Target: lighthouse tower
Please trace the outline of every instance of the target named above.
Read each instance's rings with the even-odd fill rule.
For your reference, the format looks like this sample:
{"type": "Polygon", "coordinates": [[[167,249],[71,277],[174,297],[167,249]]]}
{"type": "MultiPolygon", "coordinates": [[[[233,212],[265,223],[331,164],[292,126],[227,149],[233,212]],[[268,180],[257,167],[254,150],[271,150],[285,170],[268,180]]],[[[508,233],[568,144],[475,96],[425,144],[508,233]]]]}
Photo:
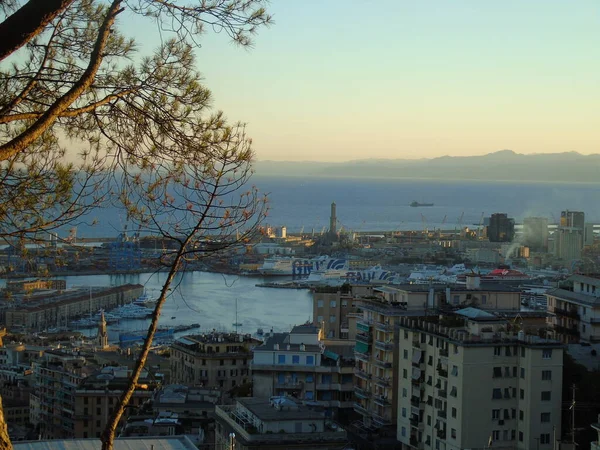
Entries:
{"type": "Polygon", "coordinates": [[[98,346],[102,349],[106,349],[108,346],[108,342],[107,325],[104,314],[104,311],[102,311],[98,328],[97,342],[98,346]]]}
{"type": "Polygon", "coordinates": [[[337,226],[336,207],[336,203],[332,202],[331,206],[330,225],[329,232],[332,237],[337,235],[337,226]]]}

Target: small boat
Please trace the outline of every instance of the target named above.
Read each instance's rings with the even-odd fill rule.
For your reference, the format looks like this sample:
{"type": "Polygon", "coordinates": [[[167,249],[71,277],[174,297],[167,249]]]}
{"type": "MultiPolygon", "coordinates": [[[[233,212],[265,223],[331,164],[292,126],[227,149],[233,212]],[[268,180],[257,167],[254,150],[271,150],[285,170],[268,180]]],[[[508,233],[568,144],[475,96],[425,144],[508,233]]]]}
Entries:
{"type": "Polygon", "coordinates": [[[258,328],[257,333],[255,333],[259,336],[261,336],[265,333],[264,332],[262,328],[258,328]]]}
{"type": "Polygon", "coordinates": [[[416,201],[414,201],[410,203],[411,208],[412,207],[430,207],[435,205],[432,203],[420,203],[416,201]]]}
{"type": "Polygon", "coordinates": [[[176,316],[172,316],[171,319],[172,320],[176,319],[176,316]]]}

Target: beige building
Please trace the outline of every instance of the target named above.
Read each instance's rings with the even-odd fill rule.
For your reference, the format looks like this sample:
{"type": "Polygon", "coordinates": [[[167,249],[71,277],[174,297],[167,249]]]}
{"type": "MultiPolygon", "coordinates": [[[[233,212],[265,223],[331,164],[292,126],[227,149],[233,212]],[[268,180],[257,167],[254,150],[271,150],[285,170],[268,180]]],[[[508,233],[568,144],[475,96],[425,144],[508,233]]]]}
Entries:
{"type": "Polygon", "coordinates": [[[248,335],[244,335],[233,333],[210,333],[199,335],[187,336],[176,340],[171,346],[171,383],[182,384],[227,390],[251,382],[250,364],[253,350],[261,342],[248,335]]]}
{"type": "MultiPolygon", "coordinates": [[[[73,437],[78,438],[97,438],[101,435],[129,380],[132,370],[125,367],[106,367],[87,377],[79,383],[74,392],[74,403],[71,407],[74,412],[74,418],[73,437]]],[[[152,398],[152,392],[157,384],[144,368],[138,382],[139,387],[135,390],[131,399],[126,407],[125,412],[120,424],[124,424],[128,416],[136,413],[138,409],[148,400],[152,398]]]]}
{"type": "Polygon", "coordinates": [[[566,343],[576,343],[580,341],[591,343],[600,342],[600,277],[596,276],[574,275],[568,279],[573,283],[573,291],[559,288],[548,290],[546,294],[548,311],[550,315],[548,320],[555,333],[556,338],[566,343]]]}
{"type": "Polygon", "coordinates": [[[287,396],[311,402],[329,410],[337,417],[341,409],[353,407],[353,371],[354,367],[353,342],[345,341],[331,341],[323,340],[321,330],[311,325],[295,326],[290,333],[276,333],[268,338],[261,346],[255,348],[252,364],[253,382],[253,393],[255,397],[266,398],[273,396],[287,396]]]}
{"type": "Polygon", "coordinates": [[[561,424],[563,348],[561,343],[526,334],[507,331],[507,320],[473,307],[458,312],[457,316],[432,317],[427,321],[402,318],[399,324],[398,356],[399,360],[397,438],[405,448],[457,450],[481,448],[508,449],[553,449],[553,436],[560,438],[561,424]]]}
{"type": "Polygon", "coordinates": [[[321,329],[326,339],[343,339],[354,340],[356,332],[356,318],[357,308],[355,298],[363,296],[372,295],[373,290],[373,286],[363,285],[351,285],[350,287],[346,286],[337,287],[317,287],[313,292],[313,324],[321,329]]]}
{"type": "Polygon", "coordinates": [[[239,398],[235,405],[227,406],[222,405],[216,407],[215,449],[253,450],[274,449],[293,449],[304,450],[325,449],[338,450],[346,447],[348,443],[347,434],[344,430],[327,419],[324,413],[317,408],[310,407],[288,398],[265,399],[257,398],[239,398]]]}
{"type": "Polygon", "coordinates": [[[554,233],[554,255],[559,259],[569,268],[572,261],[580,259],[583,246],[583,229],[575,227],[567,227],[559,226],[554,233]]]}

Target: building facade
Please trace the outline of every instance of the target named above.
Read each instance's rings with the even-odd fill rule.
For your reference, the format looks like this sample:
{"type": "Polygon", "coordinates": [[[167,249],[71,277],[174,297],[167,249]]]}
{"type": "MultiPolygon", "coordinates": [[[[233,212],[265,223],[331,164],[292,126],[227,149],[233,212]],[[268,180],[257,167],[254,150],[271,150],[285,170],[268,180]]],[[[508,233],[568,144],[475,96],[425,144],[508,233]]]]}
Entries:
{"type": "Polygon", "coordinates": [[[569,278],[573,285],[573,290],[557,288],[548,290],[546,294],[549,317],[548,318],[549,325],[553,328],[556,338],[565,343],[576,343],[580,341],[590,343],[600,342],[600,278],[595,276],[574,275],[569,278]]]}
{"type": "Polygon", "coordinates": [[[255,348],[252,364],[253,380],[253,396],[260,398],[268,398],[272,396],[287,396],[317,404],[325,408],[330,416],[339,415],[341,409],[351,409],[353,405],[353,380],[354,358],[352,353],[353,343],[346,341],[325,341],[319,328],[311,325],[295,326],[290,333],[276,333],[268,338],[261,346],[255,348]]]}
{"type": "Polygon", "coordinates": [[[554,234],[554,251],[555,257],[563,261],[568,268],[573,262],[580,259],[583,246],[583,230],[575,227],[558,227],[554,234]]]}
{"type": "Polygon", "coordinates": [[[538,252],[544,252],[548,251],[548,219],[541,217],[526,217],[523,222],[523,244],[531,248],[531,250],[538,252]]]}
{"type": "Polygon", "coordinates": [[[487,229],[487,235],[490,242],[511,242],[514,237],[514,219],[510,218],[504,213],[495,213],[491,215],[487,229]]]}
{"type": "Polygon", "coordinates": [[[431,322],[402,318],[399,323],[400,335],[398,347],[399,358],[397,439],[403,444],[403,448],[456,450],[472,448],[529,449],[553,449],[553,435],[560,437],[563,352],[562,343],[506,331],[506,320],[481,312],[466,320],[448,317],[431,322]]]}
{"type": "Polygon", "coordinates": [[[252,350],[261,342],[248,335],[244,335],[233,333],[207,333],[207,334],[188,336],[176,340],[171,346],[171,379],[172,383],[211,388],[218,388],[224,390],[228,390],[247,383],[251,381],[251,372],[250,363],[252,359],[252,350]]]}

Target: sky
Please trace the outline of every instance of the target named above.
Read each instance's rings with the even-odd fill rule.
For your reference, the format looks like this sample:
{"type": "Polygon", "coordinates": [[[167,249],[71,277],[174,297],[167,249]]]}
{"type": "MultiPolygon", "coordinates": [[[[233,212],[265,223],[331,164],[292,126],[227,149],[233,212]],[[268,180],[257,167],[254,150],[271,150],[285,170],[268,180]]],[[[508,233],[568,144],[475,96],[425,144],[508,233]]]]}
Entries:
{"type": "MultiPolygon", "coordinates": [[[[272,0],[268,7],[276,24],[260,30],[251,49],[238,48],[223,34],[209,32],[201,38],[202,48],[198,50],[198,67],[213,95],[215,109],[222,110],[231,121],[246,122],[258,160],[315,161],[342,161],[369,158],[421,158],[478,155],[509,148],[519,153],[549,153],[576,151],[584,154],[599,153],[600,81],[600,4],[595,0],[526,0],[485,1],[477,0],[272,0]]],[[[148,47],[154,42],[146,29],[134,23],[132,29],[148,47]]]]}

